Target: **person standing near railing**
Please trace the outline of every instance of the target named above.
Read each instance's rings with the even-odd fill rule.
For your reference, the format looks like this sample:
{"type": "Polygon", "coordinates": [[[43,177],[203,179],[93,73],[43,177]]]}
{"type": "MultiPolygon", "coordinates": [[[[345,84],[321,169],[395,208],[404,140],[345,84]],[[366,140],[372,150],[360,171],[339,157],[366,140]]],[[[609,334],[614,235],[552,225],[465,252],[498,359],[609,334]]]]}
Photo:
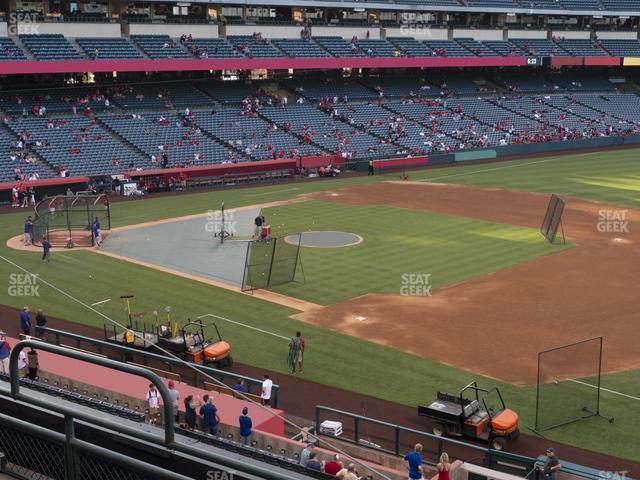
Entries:
{"type": "Polygon", "coordinates": [[[31,336],[31,329],[32,325],[31,320],[29,313],[29,307],[25,306],[22,311],[20,315],[20,332],[27,336],[31,336]]]}
{"type": "Polygon", "coordinates": [[[414,480],[418,480],[422,479],[423,473],[423,469],[422,465],[423,461],[421,453],[422,453],[423,447],[419,442],[414,447],[413,451],[408,453],[404,458],[404,460],[408,465],[409,473],[408,478],[414,480]]]}

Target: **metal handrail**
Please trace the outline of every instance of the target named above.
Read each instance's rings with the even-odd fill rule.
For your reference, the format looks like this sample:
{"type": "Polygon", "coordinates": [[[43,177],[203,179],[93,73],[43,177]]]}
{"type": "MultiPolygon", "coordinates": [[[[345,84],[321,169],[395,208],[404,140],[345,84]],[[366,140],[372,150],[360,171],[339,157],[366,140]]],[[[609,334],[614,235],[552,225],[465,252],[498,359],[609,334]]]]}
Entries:
{"type": "MultiPolygon", "coordinates": [[[[69,350],[61,346],[34,340],[22,340],[12,349],[9,366],[11,391],[9,395],[16,400],[40,407],[65,416],[65,422],[67,426],[67,434],[72,433],[69,429],[75,418],[79,420],[158,445],[207,461],[212,461],[236,470],[271,480],[287,480],[292,477],[259,465],[250,464],[230,455],[204,451],[191,445],[175,441],[173,419],[173,407],[167,388],[157,375],[141,367],[136,367],[113,360],[103,358],[84,352],[69,350]],[[122,422],[101,418],[76,409],[61,405],[54,401],[49,401],[20,393],[19,388],[19,374],[17,366],[18,355],[25,347],[29,347],[127,372],[140,375],[150,380],[158,387],[164,401],[165,419],[169,419],[165,426],[165,440],[160,440],[159,436],[126,425],[122,422]]],[[[79,446],[86,449],[86,445],[80,445],[78,440],[68,434],[67,441],[72,445],[79,446]]]]}
{"type": "MultiPolygon", "coordinates": [[[[146,363],[149,360],[154,360],[171,365],[183,365],[184,361],[177,359],[142,350],[134,349],[126,346],[60,330],[36,325],[35,329],[37,334],[46,339],[46,334],[52,334],[55,338],[55,344],[60,345],[61,338],[68,338],[75,341],[77,347],[81,347],[82,342],[97,347],[98,353],[102,353],[104,349],[111,349],[119,352],[123,360],[128,355],[138,355],[142,357],[146,363]]],[[[249,385],[258,386],[262,386],[262,381],[248,376],[233,373],[198,364],[191,364],[201,373],[217,378],[225,378],[236,381],[243,380],[249,385]]],[[[272,392],[273,408],[280,408],[280,386],[274,383],[272,392]]]]}
{"type": "MultiPolygon", "coordinates": [[[[25,348],[29,347],[105,367],[143,377],[157,387],[163,401],[164,421],[164,442],[165,446],[173,445],[175,438],[175,431],[173,419],[173,401],[168,388],[158,376],[150,370],[76,350],[67,349],[58,345],[49,344],[34,340],[24,340],[17,343],[11,352],[9,368],[10,374],[11,394],[14,398],[49,408],[49,402],[20,393],[18,361],[19,353],[25,348]]],[[[66,407],[60,406],[61,413],[96,423],[105,422],[107,427],[112,429],[115,422],[96,418],[66,407]]],[[[116,431],[125,427],[118,424],[116,431]]],[[[139,433],[139,430],[126,428],[139,433]]]]}
{"type": "Polygon", "coordinates": [[[354,424],[355,440],[345,439],[341,440],[367,447],[366,445],[359,442],[359,425],[361,421],[388,428],[393,429],[395,433],[394,438],[395,443],[393,451],[385,449],[375,449],[384,451],[391,454],[400,455],[400,434],[401,432],[425,437],[438,442],[439,454],[442,453],[444,445],[453,445],[466,448],[483,454],[486,459],[497,456],[513,460],[534,464],[536,460],[533,458],[501,451],[498,451],[488,448],[458,440],[435,435],[431,433],[425,432],[353,413],[321,405],[316,405],[316,435],[321,435],[320,424],[320,416],[321,412],[328,412],[344,416],[354,420],[354,424]]]}

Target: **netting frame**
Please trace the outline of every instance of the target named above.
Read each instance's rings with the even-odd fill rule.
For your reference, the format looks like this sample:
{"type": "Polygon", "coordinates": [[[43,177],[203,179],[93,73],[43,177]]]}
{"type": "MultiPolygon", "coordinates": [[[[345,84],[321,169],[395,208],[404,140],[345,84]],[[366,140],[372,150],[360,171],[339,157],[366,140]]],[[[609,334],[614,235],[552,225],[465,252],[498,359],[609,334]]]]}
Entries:
{"type": "MultiPolygon", "coordinates": [[[[532,430],[536,433],[541,434],[546,431],[564,426],[594,417],[603,417],[613,424],[613,418],[603,416],[600,411],[601,389],[602,367],[604,336],[599,336],[568,344],[538,352],[537,357],[536,403],[535,412],[535,421],[532,430]],[[598,342],[597,351],[598,351],[597,366],[597,381],[595,386],[596,392],[595,410],[590,410],[586,407],[582,407],[583,414],[551,425],[543,426],[540,424],[541,392],[541,386],[546,385],[543,381],[542,376],[542,363],[544,355],[581,346],[591,342],[598,342]]],[[[565,381],[570,381],[573,379],[568,379],[565,381]]]]}
{"type": "MultiPolygon", "coordinates": [[[[257,289],[265,289],[282,284],[294,282],[299,265],[302,270],[302,262],[300,252],[302,234],[298,233],[284,237],[272,237],[266,240],[262,240],[258,239],[248,242],[247,247],[241,290],[244,292],[250,291],[252,292],[257,289]],[[273,278],[273,274],[275,267],[287,260],[294,260],[290,271],[289,280],[278,280],[273,278]],[[256,263],[252,263],[252,254],[254,245],[267,246],[270,252],[267,262],[260,264],[256,263]],[[260,267],[264,267],[266,272],[266,280],[256,286],[255,278],[252,277],[253,267],[260,267]],[[288,245],[291,249],[295,249],[295,254],[289,257],[282,259],[277,259],[278,247],[283,244],[288,245]],[[285,240],[285,238],[295,236],[297,236],[297,243],[285,240]]],[[[304,279],[304,269],[302,272],[304,279]]]]}
{"type": "Polygon", "coordinates": [[[76,195],[57,195],[45,198],[36,204],[34,208],[35,216],[33,224],[32,243],[40,247],[42,238],[46,236],[53,247],[93,246],[94,241],[91,231],[91,224],[96,217],[101,221],[101,230],[109,230],[111,225],[110,203],[106,194],[80,194],[76,195]]]}

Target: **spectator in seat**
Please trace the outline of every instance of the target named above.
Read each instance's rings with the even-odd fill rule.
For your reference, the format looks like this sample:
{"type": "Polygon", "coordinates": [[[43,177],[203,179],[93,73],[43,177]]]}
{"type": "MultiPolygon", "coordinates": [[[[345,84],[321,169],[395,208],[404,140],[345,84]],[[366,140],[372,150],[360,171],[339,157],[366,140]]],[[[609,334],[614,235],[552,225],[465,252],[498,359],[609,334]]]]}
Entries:
{"type": "Polygon", "coordinates": [[[300,455],[300,459],[299,461],[301,466],[306,467],[307,467],[309,461],[314,448],[315,447],[313,443],[308,443],[307,445],[302,451],[300,455]]]}
{"type": "Polygon", "coordinates": [[[311,452],[307,464],[307,468],[312,470],[321,471],[321,464],[319,460],[317,458],[317,452],[311,452]]]}
{"type": "Polygon", "coordinates": [[[343,469],[343,465],[340,461],[340,458],[338,454],[335,454],[331,460],[323,462],[323,469],[324,473],[335,476],[340,471],[343,469]]]}
{"type": "Polygon", "coordinates": [[[245,382],[243,379],[239,379],[236,383],[232,388],[235,391],[241,393],[248,393],[248,389],[245,384],[245,382]]]}
{"type": "Polygon", "coordinates": [[[355,464],[351,463],[345,468],[344,468],[337,473],[336,476],[339,480],[358,480],[358,477],[355,468],[355,464]]]}

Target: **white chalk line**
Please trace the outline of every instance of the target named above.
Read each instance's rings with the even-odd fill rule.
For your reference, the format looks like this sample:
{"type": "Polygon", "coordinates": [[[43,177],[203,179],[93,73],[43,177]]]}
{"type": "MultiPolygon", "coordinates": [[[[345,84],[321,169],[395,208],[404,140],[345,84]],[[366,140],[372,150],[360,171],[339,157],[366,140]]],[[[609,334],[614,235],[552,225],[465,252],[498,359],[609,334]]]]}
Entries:
{"type": "Polygon", "coordinates": [[[207,317],[215,318],[221,320],[240,326],[256,331],[276,337],[281,339],[288,340],[291,338],[284,336],[265,330],[233,320],[213,314],[208,313],[197,317],[197,319],[201,319],[207,317]]]}
{"type": "MultiPolygon", "coordinates": [[[[608,389],[606,388],[600,387],[600,391],[601,390],[605,392],[617,395],[634,400],[639,401],[640,401],[640,398],[626,394],[613,390],[608,389]]],[[[569,379],[569,381],[582,385],[593,388],[598,389],[598,386],[577,380],[573,379],[569,379]]]]}
{"type": "Polygon", "coordinates": [[[553,158],[522,163],[514,165],[510,165],[488,168],[471,172],[466,172],[446,175],[425,179],[417,180],[415,181],[427,182],[447,178],[472,175],[476,174],[504,170],[504,169],[517,168],[532,165],[552,162],[579,156],[585,156],[597,154],[601,154],[601,152],[586,152],[588,153],[577,154],[559,158],[553,158]]]}

